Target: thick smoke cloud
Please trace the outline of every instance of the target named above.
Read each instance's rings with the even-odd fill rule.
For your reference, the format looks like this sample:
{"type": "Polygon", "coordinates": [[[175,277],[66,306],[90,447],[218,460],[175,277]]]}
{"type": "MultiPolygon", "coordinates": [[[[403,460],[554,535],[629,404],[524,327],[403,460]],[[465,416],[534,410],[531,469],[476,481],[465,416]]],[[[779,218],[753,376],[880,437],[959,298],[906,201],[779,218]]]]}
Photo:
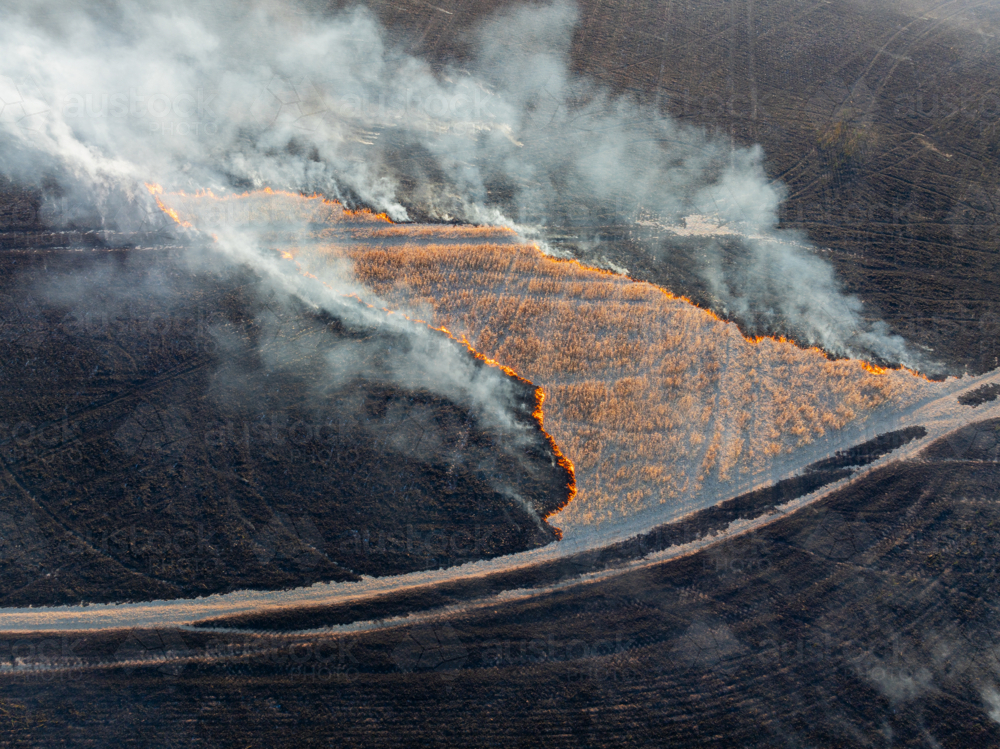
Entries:
{"type": "Polygon", "coordinates": [[[789,333],[834,353],[920,364],[901,339],[864,320],[859,300],[843,294],[831,266],[811,253],[805,238],[777,229],[777,211],[784,191],[765,177],[760,148],[739,148],[672,120],[657,108],[613,95],[571,71],[568,55],[578,11],[562,0],[550,5],[517,6],[488,21],[467,37],[471,58],[449,68],[437,67],[392,48],[374,16],[360,7],[320,18],[292,4],[171,4],[99,2],[70,11],[46,2],[8,8],[2,30],[0,169],[9,176],[45,189],[45,218],[51,223],[133,227],[152,215],[142,183],[151,180],[171,189],[274,187],[322,194],[369,205],[400,221],[416,216],[516,225],[528,235],[562,219],[560,206],[620,206],[623,219],[640,206],[668,225],[682,225],[686,215],[706,215],[738,240],[746,258],[735,267],[723,263],[716,239],[706,235],[701,275],[726,311],[750,325],[789,333]]]}
{"type": "MultiPolygon", "coordinates": [[[[267,63],[251,63],[254,48],[268,50],[278,69],[294,68],[296,54],[318,66],[331,64],[331,57],[312,58],[317,49],[341,49],[344,61],[357,62],[352,39],[375,39],[372,21],[363,13],[350,14],[313,35],[285,24],[264,39],[274,20],[263,6],[226,16],[202,17],[182,8],[163,12],[136,5],[94,5],[69,13],[49,14],[45,4],[4,11],[10,15],[0,34],[7,55],[0,67],[0,174],[43,191],[42,219],[52,227],[107,228],[114,243],[116,232],[179,229],[161,211],[146,184],[157,182],[173,188],[226,190],[235,183],[252,187],[275,185],[340,195],[340,173],[361,175],[348,184],[375,185],[335,141],[329,144],[328,159],[294,152],[303,123],[291,123],[273,93],[286,83],[267,63]],[[235,25],[239,43],[230,46],[227,27],[235,25]]],[[[488,425],[507,430],[513,447],[525,436],[525,415],[531,411],[505,374],[475,362],[455,343],[437,333],[356,302],[366,291],[353,283],[346,265],[321,279],[303,276],[268,248],[276,238],[291,244],[308,235],[308,218],[288,212],[262,223],[238,212],[207,217],[204,238],[187,256],[192,273],[231,273],[249,265],[278,304],[323,310],[355,328],[377,328],[400,343],[376,373],[369,362],[386,352],[368,350],[362,342],[332,358],[328,387],[362,375],[435,392],[471,406],[488,425]]],[[[93,284],[81,278],[81,283],[30,290],[57,304],[94,298],[93,284]]],[[[154,273],[131,278],[137,294],[165,294],[154,273]]],[[[361,191],[361,199],[382,206],[378,193],[361,191]]],[[[317,143],[335,136],[325,127],[313,137],[317,143]]],[[[346,92],[364,84],[348,75],[346,92]]],[[[117,266],[106,271],[132,273],[117,266]]]]}

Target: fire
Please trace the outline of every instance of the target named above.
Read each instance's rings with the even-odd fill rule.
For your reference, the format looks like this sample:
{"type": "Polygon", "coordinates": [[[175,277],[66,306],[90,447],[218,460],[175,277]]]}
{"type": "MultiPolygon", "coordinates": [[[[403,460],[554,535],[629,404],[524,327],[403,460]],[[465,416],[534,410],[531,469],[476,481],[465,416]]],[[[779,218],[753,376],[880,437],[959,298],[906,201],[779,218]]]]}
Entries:
{"type": "Polygon", "coordinates": [[[178,224],[185,228],[189,228],[193,227],[190,223],[181,219],[176,210],[169,208],[164,204],[159,196],[163,194],[163,189],[160,185],[153,183],[146,183],[147,188],[154,199],[158,207],[167,215],[178,224]]]}
{"type": "MultiPolygon", "coordinates": [[[[537,421],[555,456],[558,464],[566,470],[570,478],[568,486],[568,494],[565,504],[544,516],[545,520],[560,511],[576,497],[577,491],[575,466],[572,462],[560,449],[555,440],[544,428],[544,416],[543,407],[545,396],[543,388],[537,387],[535,391],[536,405],[532,415],[537,421]]],[[[562,539],[562,533],[560,529],[554,528],[558,538],[562,539]]],[[[468,347],[473,350],[471,346],[468,347]]]]}
{"type": "MultiPolygon", "coordinates": [[[[557,464],[568,473],[567,490],[567,497],[564,503],[545,515],[542,519],[546,520],[566,507],[577,495],[576,473],[574,464],[560,449],[552,435],[544,429],[544,416],[543,407],[545,396],[543,388],[536,386],[534,391],[535,401],[535,407],[531,415],[538,424],[556,459],[557,464]]],[[[489,366],[501,369],[507,375],[529,385],[535,385],[528,380],[520,376],[515,370],[496,361],[476,350],[464,335],[457,337],[444,327],[435,327],[426,322],[429,328],[442,332],[455,341],[463,344],[474,357],[489,366]]],[[[562,539],[562,530],[553,527],[556,537],[562,539]]]]}
{"type": "MultiPolygon", "coordinates": [[[[457,336],[443,326],[435,326],[428,322],[414,319],[400,313],[401,317],[415,324],[421,324],[448,337],[466,348],[473,357],[491,367],[499,369],[509,376],[534,388],[535,406],[531,414],[549,445],[558,464],[567,474],[567,496],[565,502],[544,516],[546,520],[571,502],[577,494],[575,468],[572,462],[559,448],[555,440],[544,428],[543,404],[545,395],[543,390],[518,374],[514,369],[486,356],[474,348],[465,336],[457,336]]],[[[182,193],[174,193],[174,197],[214,200],[236,200],[262,194],[269,196],[285,196],[295,200],[318,201],[323,205],[342,210],[344,216],[350,219],[393,223],[385,213],[376,214],[367,210],[352,211],[344,208],[338,201],[330,201],[318,195],[304,196],[282,191],[275,191],[268,187],[261,191],[251,192],[219,198],[209,191],[200,191],[191,197],[182,193]]],[[[161,186],[147,182],[147,188],[154,197],[159,208],[180,225],[190,227],[190,223],[182,220],[176,210],[165,205],[159,196],[164,194],[161,186]]],[[[299,271],[303,276],[313,279],[318,277],[296,262],[299,271]]],[[[286,260],[294,261],[294,254],[288,249],[279,251],[280,256],[286,260]]],[[[376,309],[355,294],[345,295],[370,308],[376,309]]],[[[396,315],[396,311],[383,307],[382,312],[396,315]]],[[[557,538],[562,538],[560,528],[553,528],[557,538]]]]}
{"type": "MultiPolygon", "coordinates": [[[[878,409],[924,398],[934,385],[906,369],[888,369],[855,360],[834,360],[816,347],[806,349],[781,336],[745,336],[737,326],[665,289],[612,272],[544,255],[537,245],[519,243],[514,234],[494,228],[395,224],[370,212],[346,212],[336,201],[259,190],[241,197],[249,201],[277,200],[272,209],[297,211],[312,224],[310,237],[286,237],[277,252],[320,281],[345,259],[351,262],[356,279],[383,300],[381,309],[450,337],[483,362],[523,381],[537,383],[533,416],[567,473],[570,502],[560,516],[560,527],[569,532],[666,503],[707,503],[720,484],[751,485],[763,479],[777,458],[847,426],[861,422],[878,409]],[[429,308],[425,320],[403,314],[414,307],[429,308]]],[[[199,202],[240,198],[180,197],[170,205],[198,224],[199,202]]]]}
{"type": "MultiPolygon", "coordinates": [[[[376,230],[355,229],[352,234],[358,239],[425,236],[463,238],[516,237],[516,232],[508,227],[484,226],[450,226],[397,224],[384,212],[376,213],[368,209],[348,210],[340,201],[328,199],[317,193],[306,195],[265,186],[261,189],[218,197],[209,189],[201,189],[192,194],[176,191],[169,194],[175,198],[208,199],[215,201],[236,201],[257,196],[282,196],[298,202],[307,201],[339,210],[345,218],[366,222],[377,221],[391,226],[376,230]]],[[[803,346],[783,335],[742,335],[746,340],[755,345],[768,341],[780,344],[790,343],[806,350],[828,356],[827,352],[816,346],[803,346]]],[[[574,258],[562,258],[548,257],[553,262],[569,264],[593,274],[599,274],[640,283],[631,277],[611,270],[589,266],[574,258]]],[[[192,228],[192,224],[180,216],[177,210],[166,206],[158,196],[165,194],[161,185],[154,183],[144,183],[154,197],[159,208],[178,224],[186,228],[192,228]]],[[[661,287],[653,286],[667,299],[684,303],[697,309],[712,321],[731,322],[710,309],[702,307],[686,296],[675,294],[661,287]]],[[[862,362],[863,368],[871,374],[882,374],[889,371],[901,371],[931,382],[925,375],[902,365],[894,367],[881,367],[868,362],[862,362]]],[[[283,259],[291,259],[291,254],[282,250],[283,259]]]]}
{"type": "MultiPolygon", "coordinates": [[[[744,334],[743,336],[750,344],[759,345],[766,341],[782,344],[791,344],[808,351],[828,357],[829,353],[817,346],[802,346],[794,340],[782,335],[754,335],[744,334]]],[[[701,306],[684,295],[677,295],[661,287],[655,287],[668,299],[682,302],[698,309],[710,319],[717,322],[733,322],[722,317],[712,310],[701,306]]],[[[881,367],[865,361],[859,360],[863,369],[871,374],[880,375],[892,371],[900,371],[930,382],[934,381],[925,375],[900,364],[894,367],[881,367]]],[[[553,258],[554,262],[568,263],[574,265],[591,273],[613,276],[639,283],[644,283],[624,274],[605,269],[589,266],[574,258],[553,258]]],[[[536,243],[535,247],[541,250],[536,243]]]]}
{"type": "MultiPolygon", "coordinates": [[[[246,191],[222,196],[217,196],[209,189],[201,189],[192,194],[180,190],[168,194],[174,201],[183,203],[189,200],[202,200],[207,199],[220,202],[236,202],[242,200],[262,197],[282,197],[290,199],[296,203],[303,201],[313,202],[318,206],[330,207],[340,212],[347,218],[363,221],[373,221],[395,225],[386,213],[376,213],[364,208],[355,210],[347,209],[340,201],[328,199],[318,193],[307,195],[265,187],[259,190],[246,191]]],[[[152,195],[164,195],[163,188],[155,183],[145,183],[152,195]]],[[[158,202],[160,209],[172,216],[175,211],[158,202]]]]}
{"type": "Polygon", "coordinates": [[[535,245],[419,242],[414,238],[401,244],[319,245],[303,259],[320,273],[326,257],[351,259],[356,277],[397,310],[418,303],[432,307],[434,324],[469,342],[485,356],[544,386],[544,428],[572,459],[577,489],[575,501],[560,516],[560,526],[569,530],[667,501],[683,502],[717,482],[747,481],[767,470],[771,460],[862,418],[883,404],[903,402],[921,391],[921,383],[899,371],[876,380],[854,360],[831,360],[820,349],[805,350],[784,339],[761,336],[746,339],[737,328],[657,287],[573,262],[545,257],[535,245]]]}
{"type": "MultiPolygon", "coordinates": [[[[564,502],[542,517],[546,520],[566,507],[575,497],[577,493],[576,475],[574,463],[561,451],[552,435],[544,429],[544,420],[543,405],[545,397],[544,390],[520,375],[512,368],[486,356],[474,348],[465,335],[457,336],[445,327],[433,325],[426,321],[414,318],[382,306],[380,310],[390,315],[396,314],[412,323],[424,325],[429,329],[447,336],[451,340],[464,346],[473,357],[488,366],[499,369],[509,376],[527,385],[534,387],[535,406],[531,415],[537,423],[542,434],[552,450],[557,463],[568,474],[567,487],[567,496],[564,502]]],[[[372,310],[378,308],[365,301],[355,294],[345,294],[344,298],[350,298],[372,310]]],[[[556,527],[552,527],[557,539],[562,539],[562,531],[556,527]]],[[[299,268],[300,272],[306,277],[317,279],[315,275],[299,268]]],[[[284,259],[292,259],[292,254],[284,251],[280,253],[284,259]]]]}

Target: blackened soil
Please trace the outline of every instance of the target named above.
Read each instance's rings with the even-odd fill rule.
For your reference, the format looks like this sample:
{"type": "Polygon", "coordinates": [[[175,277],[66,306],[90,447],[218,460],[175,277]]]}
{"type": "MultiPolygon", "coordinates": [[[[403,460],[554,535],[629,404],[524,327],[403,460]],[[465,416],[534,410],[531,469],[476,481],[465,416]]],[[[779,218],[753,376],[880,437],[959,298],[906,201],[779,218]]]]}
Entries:
{"type": "MultiPolygon", "coordinates": [[[[913,461],[890,464],[848,487],[751,535],[734,538],[686,558],[531,599],[451,615],[422,626],[282,640],[234,633],[157,630],[12,636],[0,649],[0,661],[45,655],[113,663],[173,651],[193,657],[187,662],[48,674],[7,675],[6,735],[12,743],[146,744],[197,740],[213,746],[260,742],[358,745],[725,746],[927,746],[1000,746],[1000,729],[988,713],[998,667],[995,610],[1000,601],[1000,574],[993,551],[1000,542],[999,465],[982,458],[935,457],[930,450],[913,461]]],[[[995,423],[970,426],[971,433],[994,435],[995,423]]]]}
{"type": "Polygon", "coordinates": [[[486,424],[458,399],[402,383],[393,373],[408,354],[406,336],[375,328],[353,329],[271,292],[245,271],[220,274],[190,269],[178,251],[6,251],[0,258],[0,415],[0,605],[30,605],[185,597],[245,588],[277,588],[434,568],[521,550],[553,541],[556,533],[537,517],[566,502],[568,481],[534,419],[534,387],[512,379],[510,411],[523,439],[486,424]]]}
{"type": "Polygon", "coordinates": [[[986,384],[972,391],[959,396],[958,400],[960,404],[972,407],[976,407],[985,403],[995,401],[1000,394],[1000,385],[996,384],[986,384]]]}
{"type": "Polygon", "coordinates": [[[814,463],[807,467],[806,472],[820,472],[842,467],[860,467],[870,463],[916,439],[925,437],[927,433],[926,428],[919,426],[913,426],[880,435],[866,442],[836,453],[833,457],[814,463]]]}

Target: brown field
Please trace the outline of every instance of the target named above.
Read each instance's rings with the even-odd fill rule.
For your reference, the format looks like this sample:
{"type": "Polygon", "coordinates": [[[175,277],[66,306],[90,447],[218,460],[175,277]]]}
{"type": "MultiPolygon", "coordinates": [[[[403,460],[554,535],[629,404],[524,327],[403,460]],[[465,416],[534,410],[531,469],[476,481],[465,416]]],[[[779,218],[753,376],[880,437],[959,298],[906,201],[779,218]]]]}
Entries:
{"type": "MultiPolygon", "coordinates": [[[[651,284],[544,256],[534,245],[518,244],[512,234],[490,229],[398,225],[372,231],[368,215],[357,221],[323,200],[259,193],[235,199],[252,203],[262,215],[309,216],[310,232],[291,237],[270,224],[265,239],[306,273],[342,280],[344,259],[353,265],[354,280],[371,290],[375,302],[466,338],[475,349],[545,389],[545,428],[576,466],[579,498],[560,514],[557,523],[565,529],[620,519],[665,503],[682,503],[717,484],[736,488],[765,479],[777,458],[847,426],[861,424],[884,405],[895,407],[929,393],[936,386],[906,371],[882,371],[855,360],[830,361],[821,351],[770,338],[746,339],[736,327],[651,284]],[[450,241],[465,234],[467,242],[450,241]]],[[[218,200],[167,196],[181,219],[209,229],[218,200]]]]}

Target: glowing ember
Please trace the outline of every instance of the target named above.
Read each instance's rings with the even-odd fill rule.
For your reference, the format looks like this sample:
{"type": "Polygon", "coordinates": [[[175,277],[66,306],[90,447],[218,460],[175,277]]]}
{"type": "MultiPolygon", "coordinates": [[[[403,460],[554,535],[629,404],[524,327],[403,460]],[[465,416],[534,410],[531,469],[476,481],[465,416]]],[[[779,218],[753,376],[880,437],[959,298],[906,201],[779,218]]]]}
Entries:
{"type": "Polygon", "coordinates": [[[154,199],[157,205],[161,210],[178,224],[186,228],[191,228],[191,223],[181,220],[176,210],[169,208],[164,204],[159,196],[163,194],[163,189],[160,185],[153,183],[146,183],[147,188],[154,199]]]}
{"type": "Polygon", "coordinates": [[[881,375],[886,374],[889,370],[866,362],[862,362],[861,366],[868,372],[875,375],[881,375]]]}

